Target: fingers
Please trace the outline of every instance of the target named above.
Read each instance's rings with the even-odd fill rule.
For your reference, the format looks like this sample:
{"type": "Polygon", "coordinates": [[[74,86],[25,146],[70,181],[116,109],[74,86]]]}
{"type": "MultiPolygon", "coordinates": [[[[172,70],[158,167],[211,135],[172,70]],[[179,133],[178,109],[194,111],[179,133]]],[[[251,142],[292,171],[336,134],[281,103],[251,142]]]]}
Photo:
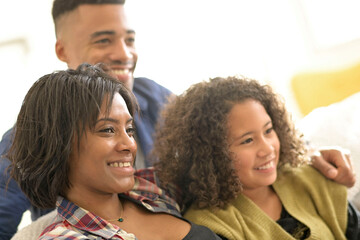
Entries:
{"type": "Polygon", "coordinates": [[[354,186],[356,180],[352,165],[350,151],[342,148],[337,147],[333,147],[330,149],[324,149],[324,148],[320,150],[322,157],[320,160],[321,167],[328,168],[322,170],[324,171],[318,170],[322,172],[325,171],[334,171],[330,169],[336,169],[337,173],[333,179],[331,174],[323,174],[326,176],[335,181],[348,187],[354,186]],[[327,164],[323,163],[327,161],[327,164]]]}
{"type": "Polygon", "coordinates": [[[344,150],[344,153],[343,154],[346,161],[350,167],[350,168],[354,174],[354,170],[351,158],[351,155],[349,150],[344,150]]]}
{"type": "Polygon", "coordinates": [[[319,171],[325,176],[330,179],[334,179],[336,178],[338,174],[338,170],[331,164],[325,160],[319,151],[315,151],[311,157],[311,165],[319,171]]]}
{"type": "Polygon", "coordinates": [[[356,172],[353,166],[352,159],[350,153],[350,151],[347,151],[347,153],[344,153],[344,158],[345,158],[347,162],[350,167],[349,168],[351,171],[351,173],[353,177],[352,181],[353,181],[352,185],[350,186],[353,186],[355,184],[356,180],[356,172]]]}

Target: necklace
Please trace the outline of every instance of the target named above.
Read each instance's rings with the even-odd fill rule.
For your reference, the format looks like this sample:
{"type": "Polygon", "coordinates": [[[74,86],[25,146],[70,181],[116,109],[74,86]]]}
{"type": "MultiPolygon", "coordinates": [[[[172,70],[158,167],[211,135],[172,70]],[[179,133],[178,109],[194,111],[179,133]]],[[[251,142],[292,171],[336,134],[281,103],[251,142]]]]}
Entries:
{"type": "Polygon", "coordinates": [[[123,208],[121,201],[119,201],[120,203],[121,214],[119,218],[107,220],[108,221],[110,222],[113,221],[123,222],[124,221],[124,217],[123,219],[122,215],[124,211],[123,208]]]}
{"type": "Polygon", "coordinates": [[[106,220],[110,222],[113,221],[123,222],[125,220],[121,217],[119,217],[121,218],[106,220]]]}

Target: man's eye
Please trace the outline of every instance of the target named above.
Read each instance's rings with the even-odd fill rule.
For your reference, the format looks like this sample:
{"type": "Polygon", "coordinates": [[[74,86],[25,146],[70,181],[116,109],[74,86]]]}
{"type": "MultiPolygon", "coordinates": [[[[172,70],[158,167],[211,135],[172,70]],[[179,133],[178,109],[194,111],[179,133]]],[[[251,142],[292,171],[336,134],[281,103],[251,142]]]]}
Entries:
{"type": "Polygon", "coordinates": [[[101,39],[94,42],[97,44],[105,44],[110,42],[110,40],[106,38],[107,39],[101,39]]]}
{"type": "Polygon", "coordinates": [[[126,39],[126,43],[129,45],[133,45],[135,42],[135,38],[129,37],[131,38],[128,38],[126,39]]]}

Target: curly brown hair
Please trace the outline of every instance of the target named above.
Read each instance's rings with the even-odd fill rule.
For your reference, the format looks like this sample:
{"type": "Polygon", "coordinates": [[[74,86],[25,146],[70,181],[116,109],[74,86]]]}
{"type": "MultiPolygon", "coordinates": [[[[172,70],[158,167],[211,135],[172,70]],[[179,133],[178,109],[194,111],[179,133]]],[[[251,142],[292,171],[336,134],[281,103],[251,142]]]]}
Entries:
{"type": "Polygon", "coordinates": [[[154,144],[153,155],[158,161],[155,165],[160,181],[165,185],[177,185],[183,194],[177,200],[186,207],[193,203],[199,208],[216,207],[224,207],[228,201],[235,198],[241,191],[241,183],[234,169],[227,141],[227,117],[233,106],[248,99],[253,99],[261,103],[272,120],[274,129],[278,136],[281,144],[278,168],[286,164],[297,166],[305,162],[305,147],[300,134],[296,131],[282,100],[279,95],[275,94],[269,85],[261,85],[258,81],[240,77],[229,77],[227,78],[215,78],[195,84],[182,94],[173,99],[165,108],[162,114],[162,122],[158,125],[154,144]]]}
{"type": "Polygon", "coordinates": [[[120,94],[125,101],[131,116],[139,109],[134,94],[120,82],[104,73],[101,63],[94,66],[84,63],[75,70],[60,71],[45,75],[35,82],[26,95],[19,113],[15,127],[15,134],[12,146],[7,156],[12,162],[10,166],[12,176],[18,183],[33,205],[42,208],[53,208],[59,195],[64,196],[66,191],[71,185],[68,178],[69,170],[69,157],[76,139],[80,139],[87,128],[94,129],[103,102],[106,107],[106,114],[109,114],[113,97],[116,93],[120,94]]]}

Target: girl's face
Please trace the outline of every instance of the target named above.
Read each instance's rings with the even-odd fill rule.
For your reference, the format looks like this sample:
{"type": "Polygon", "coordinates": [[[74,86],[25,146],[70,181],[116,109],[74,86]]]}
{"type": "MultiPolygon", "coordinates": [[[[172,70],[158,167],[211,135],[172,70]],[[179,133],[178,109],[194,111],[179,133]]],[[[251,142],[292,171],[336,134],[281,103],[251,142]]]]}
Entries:
{"type": "Polygon", "coordinates": [[[119,93],[115,93],[109,115],[105,116],[105,107],[103,102],[100,114],[93,130],[87,129],[85,134],[79,139],[80,146],[77,145],[77,141],[74,141],[73,150],[69,159],[70,165],[70,169],[69,178],[71,185],[68,193],[86,196],[87,193],[104,194],[122,193],[131,189],[134,184],[134,170],[133,166],[137,147],[134,137],[134,123],[124,100],[119,93]]]}
{"type": "Polygon", "coordinates": [[[280,142],[277,135],[272,126],[272,120],[261,103],[252,99],[248,99],[241,103],[235,104],[229,114],[227,122],[228,132],[228,138],[229,149],[232,155],[234,167],[242,184],[244,194],[263,188],[273,184],[277,176],[277,166],[279,159],[280,142]]]}

